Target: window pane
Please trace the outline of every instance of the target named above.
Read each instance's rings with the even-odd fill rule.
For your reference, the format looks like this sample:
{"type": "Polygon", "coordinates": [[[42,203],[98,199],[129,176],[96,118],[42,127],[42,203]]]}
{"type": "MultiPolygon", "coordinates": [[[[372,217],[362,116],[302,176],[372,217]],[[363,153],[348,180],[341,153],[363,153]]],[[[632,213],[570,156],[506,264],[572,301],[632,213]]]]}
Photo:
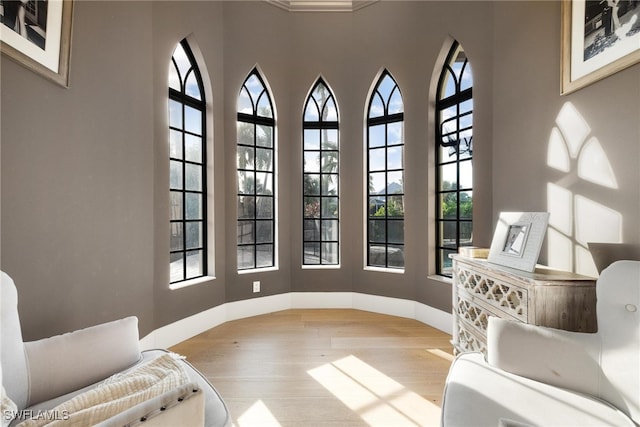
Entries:
{"type": "Polygon", "coordinates": [[[456,245],[458,230],[457,222],[453,221],[446,221],[441,223],[440,228],[442,238],[440,242],[442,246],[455,249],[456,245]]]}
{"type": "Polygon", "coordinates": [[[384,217],[385,213],[386,197],[382,196],[376,197],[370,197],[369,200],[368,210],[369,216],[380,216],[384,217]]]}
{"type": "Polygon", "coordinates": [[[268,149],[256,148],[256,169],[263,171],[273,171],[273,159],[272,157],[273,153],[273,149],[268,149]]]}
{"type": "Polygon", "coordinates": [[[404,200],[404,196],[390,196],[386,199],[388,199],[388,203],[386,207],[387,211],[387,218],[400,218],[404,217],[404,205],[403,207],[404,200]]]}
{"type": "Polygon", "coordinates": [[[315,122],[319,121],[319,117],[318,107],[316,104],[313,99],[309,99],[304,115],[304,121],[315,122]]]}
{"type": "Polygon", "coordinates": [[[182,129],[182,104],[173,100],[169,100],[169,106],[170,110],[169,112],[170,126],[175,128],[182,129]]]}
{"type": "Polygon", "coordinates": [[[386,189],[386,173],[382,172],[373,173],[369,174],[369,192],[372,194],[384,194],[386,189]]]}
{"type": "Polygon", "coordinates": [[[251,196],[238,196],[238,219],[253,219],[255,215],[255,197],[251,196]]]}
{"type": "Polygon", "coordinates": [[[193,249],[202,247],[202,224],[199,222],[187,222],[186,225],[186,249],[193,249]]]}
{"type": "Polygon", "coordinates": [[[440,195],[440,205],[442,208],[441,214],[441,218],[446,219],[457,219],[457,193],[444,193],[440,195]]]}
{"type": "Polygon", "coordinates": [[[198,191],[202,189],[202,166],[198,165],[189,164],[185,164],[186,180],[186,190],[194,190],[198,191]]]}
{"type": "Polygon", "coordinates": [[[320,149],[320,129],[304,129],[304,150],[315,149],[320,149]]]}
{"type": "Polygon", "coordinates": [[[303,189],[304,195],[320,195],[320,174],[304,174],[304,187],[303,189]]]}
{"type": "Polygon", "coordinates": [[[273,147],[273,129],[271,126],[257,125],[256,128],[257,136],[256,141],[256,145],[263,147],[273,147]]]}
{"type": "Polygon", "coordinates": [[[273,221],[256,221],[256,243],[269,243],[273,242],[273,221]]]}
{"type": "Polygon", "coordinates": [[[273,173],[266,173],[262,172],[260,173],[256,173],[256,193],[260,195],[273,195],[273,173]]]}
{"type": "Polygon", "coordinates": [[[183,181],[182,162],[178,161],[170,160],[170,189],[182,189],[183,185],[183,181]]]}
{"type": "Polygon", "coordinates": [[[404,221],[389,220],[388,223],[388,239],[387,239],[389,243],[398,243],[400,244],[404,243],[404,221]]]}
{"type": "Polygon", "coordinates": [[[201,100],[201,94],[196,77],[194,72],[191,72],[187,78],[186,83],[185,91],[187,95],[191,96],[196,99],[201,100]]]}
{"type": "Polygon", "coordinates": [[[169,154],[171,158],[182,159],[182,132],[174,130],[170,130],[170,154],[169,154]]]}
{"type": "Polygon", "coordinates": [[[185,130],[199,135],[202,133],[202,112],[191,107],[185,105],[185,130]]]}
{"type": "Polygon", "coordinates": [[[305,219],[303,222],[304,232],[304,241],[320,241],[320,220],[305,219]]]}
{"type": "Polygon", "coordinates": [[[172,251],[177,251],[183,249],[183,233],[184,229],[182,223],[171,223],[170,226],[171,230],[170,249],[172,251]]]}
{"type": "Polygon", "coordinates": [[[185,193],[186,211],[186,219],[190,220],[195,219],[203,219],[203,215],[202,202],[203,194],[185,193]]]}
{"type": "Polygon", "coordinates": [[[271,197],[257,197],[257,201],[256,218],[263,219],[273,219],[273,205],[274,199],[271,197]]]}
{"type": "Polygon", "coordinates": [[[402,146],[396,146],[394,147],[389,147],[387,151],[387,169],[403,169],[403,151],[404,151],[402,146]]]}
{"type": "Polygon", "coordinates": [[[473,215],[473,203],[472,190],[467,192],[460,192],[460,217],[464,219],[472,219],[473,215]]]}
{"type": "Polygon", "coordinates": [[[338,243],[322,243],[322,264],[338,264],[338,243]]]}
{"type": "Polygon", "coordinates": [[[238,221],[237,226],[237,243],[242,244],[250,244],[255,242],[254,233],[254,221],[238,221]]]}
{"type": "Polygon", "coordinates": [[[386,267],[386,247],[383,245],[369,244],[368,249],[369,265],[376,267],[386,267]]]}
{"type": "Polygon", "coordinates": [[[254,130],[255,126],[251,123],[241,122],[237,122],[238,144],[248,145],[253,146],[254,144],[254,130]]]}
{"type": "Polygon", "coordinates": [[[238,269],[245,269],[254,268],[255,263],[254,254],[254,246],[238,246],[237,251],[238,269]]]}
{"type": "Polygon", "coordinates": [[[270,100],[269,100],[265,90],[258,101],[257,115],[263,117],[272,118],[273,116],[270,100]]]}
{"type": "Polygon", "coordinates": [[[268,245],[260,245],[256,247],[257,256],[256,265],[257,268],[265,267],[274,266],[274,249],[273,245],[268,245]]]}
{"type": "Polygon", "coordinates": [[[326,104],[323,113],[323,120],[326,121],[337,121],[337,109],[333,99],[329,99],[326,104]]]}
{"type": "Polygon", "coordinates": [[[174,50],[172,57],[174,62],[177,66],[181,79],[184,80],[186,76],[188,71],[191,67],[190,61],[182,45],[178,44],[174,50]]]}
{"type": "Polygon", "coordinates": [[[369,220],[369,242],[385,242],[386,236],[386,221],[382,219],[378,220],[369,220]]]}
{"type": "Polygon", "coordinates": [[[322,210],[321,214],[323,218],[338,218],[338,197],[326,197],[322,199],[322,210]]]}
{"type": "Polygon", "coordinates": [[[202,152],[202,138],[189,134],[185,134],[185,156],[186,160],[194,162],[203,163],[202,152]]]}
{"type": "Polygon", "coordinates": [[[184,267],[183,252],[176,253],[170,254],[170,282],[173,283],[179,281],[184,280],[184,267]]]}
{"type": "Polygon", "coordinates": [[[247,89],[243,87],[240,92],[238,100],[238,112],[246,114],[253,114],[254,110],[252,100],[247,89]]]}
{"type": "Polygon", "coordinates": [[[444,165],[440,167],[440,190],[449,190],[458,188],[457,181],[457,163],[450,164],[444,165]]]}
{"type": "Polygon", "coordinates": [[[254,172],[238,171],[238,194],[254,194],[254,172]]]}
{"type": "Polygon", "coordinates": [[[322,163],[321,168],[322,172],[327,173],[338,173],[338,153],[334,151],[330,151],[328,152],[322,152],[322,163]]]}
{"type": "Polygon", "coordinates": [[[320,218],[320,197],[304,197],[304,214],[305,218],[320,218]]]}
{"type": "Polygon", "coordinates": [[[187,266],[187,278],[193,278],[202,276],[204,274],[203,269],[203,252],[201,249],[196,251],[190,251],[186,252],[187,266]]]}
{"type": "Polygon", "coordinates": [[[337,241],[339,235],[338,230],[339,232],[339,224],[338,220],[328,220],[322,219],[322,239],[326,241],[337,241]]]}
{"type": "Polygon", "coordinates": [[[369,126],[369,146],[371,148],[384,146],[386,143],[386,125],[377,125],[375,126],[369,126]]]}
{"type": "Polygon", "coordinates": [[[387,124],[387,145],[395,145],[404,143],[404,129],[403,122],[396,122],[387,124]]]}
{"type": "Polygon", "coordinates": [[[473,175],[472,162],[470,160],[459,162],[460,176],[460,188],[471,188],[473,185],[473,175]]]}
{"type": "Polygon", "coordinates": [[[385,170],[386,161],[386,148],[380,148],[376,149],[369,149],[369,171],[378,171],[385,170]]]}
{"type": "Polygon", "coordinates": [[[174,63],[172,61],[169,67],[169,87],[178,91],[181,91],[181,83],[179,75],[174,63]]]}
{"type": "Polygon", "coordinates": [[[170,220],[178,220],[182,219],[183,211],[183,201],[182,192],[170,191],[170,220]]]}
{"type": "Polygon", "coordinates": [[[320,172],[320,151],[305,151],[304,156],[304,172],[320,172]]]}
{"type": "Polygon", "coordinates": [[[304,242],[304,264],[311,265],[316,265],[320,264],[320,243],[314,242],[304,242]]]}
{"type": "Polygon", "coordinates": [[[251,170],[255,169],[254,157],[254,153],[255,149],[253,147],[239,146],[237,148],[237,168],[240,169],[251,169],[251,170]]]}
{"type": "Polygon", "coordinates": [[[322,129],[322,148],[329,150],[338,150],[338,129],[322,129]]]}
{"type": "Polygon", "coordinates": [[[322,177],[322,195],[331,195],[336,196],[338,193],[338,175],[334,174],[323,174],[322,177]]]}
{"type": "Polygon", "coordinates": [[[404,246],[399,246],[389,245],[388,250],[388,263],[389,267],[400,268],[404,268],[404,246]]]}
{"type": "Polygon", "coordinates": [[[385,110],[384,105],[385,105],[382,99],[378,93],[375,93],[372,100],[369,111],[369,118],[379,117],[384,115],[385,110]]]}
{"type": "Polygon", "coordinates": [[[393,93],[389,102],[388,113],[391,114],[402,113],[403,111],[403,104],[401,95],[397,87],[396,87],[393,93]]]}
{"type": "Polygon", "coordinates": [[[397,171],[393,172],[388,172],[387,177],[388,182],[386,190],[387,194],[398,194],[404,192],[403,183],[403,171],[397,171]]]}

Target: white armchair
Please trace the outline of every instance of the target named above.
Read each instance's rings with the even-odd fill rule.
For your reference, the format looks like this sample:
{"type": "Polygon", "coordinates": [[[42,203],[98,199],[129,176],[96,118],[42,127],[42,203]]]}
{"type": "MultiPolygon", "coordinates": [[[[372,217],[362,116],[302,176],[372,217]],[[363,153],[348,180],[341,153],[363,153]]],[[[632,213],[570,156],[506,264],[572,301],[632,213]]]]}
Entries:
{"type": "Polygon", "coordinates": [[[169,357],[165,350],[140,351],[137,318],[129,317],[61,335],[32,342],[23,342],[17,308],[17,290],[13,281],[7,274],[1,272],[0,295],[0,377],[2,385],[2,408],[0,419],[2,427],[24,422],[28,425],[39,425],[73,416],[84,421],[74,425],[96,424],[102,426],[148,425],[177,426],[229,426],[230,418],[225,403],[210,383],[185,360],[169,357]],[[104,410],[102,395],[109,396],[109,416],[98,420],[96,413],[104,410]],[[88,406],[91,415],[79,409],[73,414],[67,408],[79,408],[91,401],[88,397],[93,397],[93,404],[88,406]]]}
{"type": "Polygon", "coordinates": [[[487,333],[487,359],[481,353],[463,353],[456,358],[450,370],[445,387],[441,419],[444,426],[636,426],[640,424],[640,289],[640,261],[617,261],[603,271],[596,285],[597,298],[598,332],[591,334],[564,331],[490,317],[487,333]]]}

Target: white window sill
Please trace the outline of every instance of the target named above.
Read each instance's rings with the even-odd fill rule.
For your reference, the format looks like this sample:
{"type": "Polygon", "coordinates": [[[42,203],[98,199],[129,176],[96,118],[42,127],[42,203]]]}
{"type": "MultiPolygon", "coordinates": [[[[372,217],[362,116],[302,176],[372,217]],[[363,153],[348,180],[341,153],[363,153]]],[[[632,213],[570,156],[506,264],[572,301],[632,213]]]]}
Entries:
{"type": "Polygon", "coordinates": [[[215,277],[211,276],[205,276],[197,278],[170,284],[169,287],[171,290],[175,290],[184,288],[201,284],[215,280],[215,277]]]}
{"type": "Polygon", "coordinates": [[[365,271],[380,272],[396,274],[404,274],[405,270],[403,269],[386,268],[378,267],[374,267],[366,266],[364,269],[365,271]]]}
{"type": "Polygon", "coordinates": [[[247,274],[252,274],[266,272],[277,271],[280,269],[277,267],[268,267],[264,268],[256,268],[252,269],[238,270],[238,274],[240,275],[247,274]]]}

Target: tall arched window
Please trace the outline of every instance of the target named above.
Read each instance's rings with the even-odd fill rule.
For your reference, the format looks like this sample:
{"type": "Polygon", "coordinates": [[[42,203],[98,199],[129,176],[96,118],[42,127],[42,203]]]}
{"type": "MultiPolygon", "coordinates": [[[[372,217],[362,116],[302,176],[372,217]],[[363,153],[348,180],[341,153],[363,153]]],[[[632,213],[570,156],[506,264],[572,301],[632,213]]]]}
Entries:
{"type": "Polygon", "coordinates": [[[207,237],[206,138],[206,101],[204,95],[202,78],[191,50],[186,40],[182,40],[175,48],[169,68],[169,85],[170,201],[170,282],[174,283],[207,275],[207,237]]]}
{"type": "Polygon", "coordinates": [[[237,129],[237,265],[239,270],[271,267],[275,266],[275,170],[275,116],[270,95],[258,70],[254,68],[243,84],[238,98],[237,129]]]}
{"type": "Polygon", "coordinates": [[[451,262],[449,255],[457,252],[459,247],[472,245],[473,187],[473,169],[472,165],[473,145],[473,103],[472,90],[473,82],[471,66],[461,45],[455,42],[450,50],[439,79],[436,103],[436,178],[437,182],[436,195],[436,245],[437,251],[436,264],[437,274],[451,276],[451,262]]]}
{"type": "Polygon", "coordinates": [[[377,83],[369,101],[367,121],[367,140],[366,151],[368,184],[367,189],[367,265],[372,267],[393,268],[404,268],[404,114],[402,97],[398,85],[388,71],[384,70],[377,83]]]}
{"type": "Polygon", "coordinates": [[[339,150],[338,113],[334,96],[322,78],[318,78],[305,104],[303,123],[303,265],[339,265],[339,150]]]}

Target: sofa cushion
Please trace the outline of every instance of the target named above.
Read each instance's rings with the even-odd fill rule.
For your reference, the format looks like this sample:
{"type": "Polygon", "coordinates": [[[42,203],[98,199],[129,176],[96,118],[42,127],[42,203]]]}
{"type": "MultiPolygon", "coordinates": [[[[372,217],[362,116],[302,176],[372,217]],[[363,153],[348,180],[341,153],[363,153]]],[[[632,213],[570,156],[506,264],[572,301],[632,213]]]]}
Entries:
{"type": "Polygon", "coordinates": [[[502,419],[517,423],[541,426],[552,425],[557,427],[568,426],[597,426],[636,427],[635,423],[623,413],[604,401],[582,394],[570,391],[511,374],[488,365],[480,353],[466,353],[455,359],[449,374],[443,400],[443,426],[498,426],[502,419]]]}

